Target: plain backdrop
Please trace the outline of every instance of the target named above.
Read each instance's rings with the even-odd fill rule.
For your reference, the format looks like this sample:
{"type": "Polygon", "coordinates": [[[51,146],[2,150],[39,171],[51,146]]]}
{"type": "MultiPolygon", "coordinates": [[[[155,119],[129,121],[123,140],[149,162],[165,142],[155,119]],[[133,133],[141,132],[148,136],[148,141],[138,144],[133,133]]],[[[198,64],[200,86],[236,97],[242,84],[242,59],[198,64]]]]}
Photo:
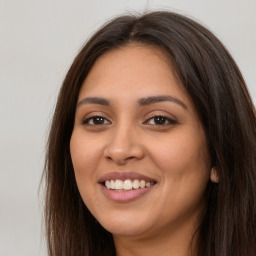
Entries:
{"type": "Polygon", "coordinates": [[[65,75],[74,57],[87,38],[108,19],[126,12],[140,12],[152,10],[172,10],[193,17],[214,32],[227,47],[237,62],[244,76],[255,103],[256,100],[256,0],[178,0],[174,1],[154,0],[101,0],[68,1],[44,0],[24,1],[0,0],[0,165],[0,256],[46,256],[45,241],[41,226],[42,220],[42,196],[39,192],[39,185],[43,167],[45,142],[58,91],[65,75]]]}

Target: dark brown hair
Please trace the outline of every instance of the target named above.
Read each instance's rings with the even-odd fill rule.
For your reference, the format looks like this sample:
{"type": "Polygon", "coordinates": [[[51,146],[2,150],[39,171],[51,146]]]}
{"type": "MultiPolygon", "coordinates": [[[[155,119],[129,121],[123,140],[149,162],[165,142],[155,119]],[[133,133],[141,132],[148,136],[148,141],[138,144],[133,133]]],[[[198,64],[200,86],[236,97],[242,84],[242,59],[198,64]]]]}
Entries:
{"type": "Polygon", "coordinates": [[[79,193],[74,176],[74,172],[71,160],[69,145],[74,123],[74,118],[79,91],[83,82],[94,63],[100,56],[111,49],[134,43],[157,46],[164,50],[177,73],[179,80],[192,99],[204,128],[208,141],[213,166],[217,168],[220,181],[217,185],[209,181],[205,194],[206,202],[205,214],[198,231],[198,256],[256,256],[256,124],[255,109],[251,100],[241,73],[229,53],[216,37],[204,27],[192,20],[176,13],[168,12],[152,12],[141,16],[129,15],[119,17],[111,21],[99,30],[85,45],[78,54],[68,72],[61,88],[53,119],[49,136],[45,167],[46,192],[45,211],[45,218],[49,256],[82,256],[114,255],[115,251],[112,235],[101,227],[85,206],[79,193]]]}

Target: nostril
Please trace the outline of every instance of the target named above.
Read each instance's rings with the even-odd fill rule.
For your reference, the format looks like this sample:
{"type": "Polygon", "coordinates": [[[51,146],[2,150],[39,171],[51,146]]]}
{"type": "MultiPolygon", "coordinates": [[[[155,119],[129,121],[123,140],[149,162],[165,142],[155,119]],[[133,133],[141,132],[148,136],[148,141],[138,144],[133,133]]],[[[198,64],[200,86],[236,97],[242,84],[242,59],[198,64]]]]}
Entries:
{"type": "Polygon", "coordinates": [[[106,147],[104,153],[104,157],[109,161],[111,160],[121,165],[125,164],[128,161],[130,161],[134,159],[142,159],[144,155],[144,151],[142,145],[137,141],[132,140],[127,138],[124,140],[121,139],[119,140],[116,139],[111,141],[106,147]]]}
{"type": "Polygon", "coordinates": [[[136,158],[133,156],[129,156],[131,157],[128,157],[124,160],[130,160],[136,158]]]}

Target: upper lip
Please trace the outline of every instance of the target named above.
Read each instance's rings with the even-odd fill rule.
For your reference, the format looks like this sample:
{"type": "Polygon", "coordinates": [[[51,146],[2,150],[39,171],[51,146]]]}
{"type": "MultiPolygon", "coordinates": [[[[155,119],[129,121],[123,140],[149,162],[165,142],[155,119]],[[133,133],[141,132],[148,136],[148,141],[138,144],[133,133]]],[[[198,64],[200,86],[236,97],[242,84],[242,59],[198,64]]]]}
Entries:
{"type": "Polygon", "coordinates": [[[152,182],[156,182],[156,180],[150,177],[143,174],[138,173],[134,172],[127,172],[123,171],[121,172],[111,172],[104,175],[99,178],[98,182],[101,183],[105,182],[107,180],[121,180],[123,181],[127,179],[133,180],[137,179],[139,180],[143,180],[152,182]]]}

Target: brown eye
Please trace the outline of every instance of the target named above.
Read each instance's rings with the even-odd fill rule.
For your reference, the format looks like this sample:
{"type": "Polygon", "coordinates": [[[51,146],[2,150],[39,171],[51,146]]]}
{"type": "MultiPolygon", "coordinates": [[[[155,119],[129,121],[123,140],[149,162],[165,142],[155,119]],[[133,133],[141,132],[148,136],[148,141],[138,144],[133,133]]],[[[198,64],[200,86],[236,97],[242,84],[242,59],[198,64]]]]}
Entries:
{"type": "Polygon", "coordinates": [[[83,120],[82,124],[87,125],[101,125],[110,124],[110,123],[106,118],[99,116],[94,116],[89,118],[88,118],[84,120],[83,120]]]}
{"type": "Polygon", "coordinates": [[[158,126],[165,125],[169,125],[178,123],[174,120],[164,116],[155,116],[151,118],[146,121],[146,124],[153,125],[160,125],[158,126]]]}
{"type": "Polygon", "coordinates": [[[160,125],[166,124],[166,120],[167,122],[166,118],[165,118],[161,116],[157,116],[159,117],[154,117],[154,123],[160,125]]]}

